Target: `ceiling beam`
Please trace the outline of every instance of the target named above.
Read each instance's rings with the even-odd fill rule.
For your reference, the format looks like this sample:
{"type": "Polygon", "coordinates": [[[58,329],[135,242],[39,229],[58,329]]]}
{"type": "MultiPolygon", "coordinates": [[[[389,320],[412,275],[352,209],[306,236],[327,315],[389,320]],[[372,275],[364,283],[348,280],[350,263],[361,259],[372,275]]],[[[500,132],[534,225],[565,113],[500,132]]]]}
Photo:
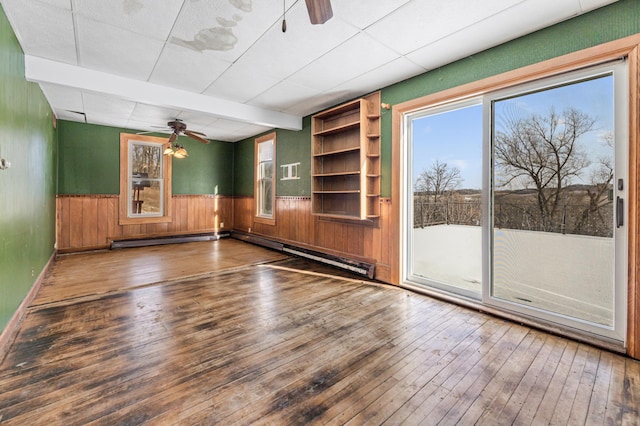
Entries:
{"type": "Polygon", "coordinates": [[[27,80],[40,83],[50,83],[117,97],[121,99],[169,108],[210,114],[215,117],[269,127],[291,130],[302,130],[302,117],[292,115],[231,101],[137,80],[32,56],[25,54],[25,76],[27,80]]]}

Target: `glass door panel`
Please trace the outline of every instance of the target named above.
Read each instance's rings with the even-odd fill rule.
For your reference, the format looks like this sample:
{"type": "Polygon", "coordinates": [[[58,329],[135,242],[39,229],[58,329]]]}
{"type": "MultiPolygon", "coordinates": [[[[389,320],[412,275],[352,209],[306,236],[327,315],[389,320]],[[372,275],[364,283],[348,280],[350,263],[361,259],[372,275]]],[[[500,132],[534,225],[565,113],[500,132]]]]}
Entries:
{"type": "Polygon", "coordinates": [[[490,236],[492,244],[491,283],[490,293],[493,299],[538,312],[544,318],[546,313],[612,329],[615,324],[616,231],[615,198],[622,199],[623,192],[617,189],[618,178],[623,188],[624,176],[616,168],[616,140],[614,89],[614,74],[610,72],[582,80],[510,96],[492,101],[492,225],[490,236]]]}
{"type": "Polygon", "coordinates": [[[431,110],[412,116],[409,121],[411,152],[410,174],[408,178],[411,182],[411,204],[407,221],[410,225],[408,253],[410,252],[409,277],[416,282],[477,298],[481,295],[482,279],[482,106],[476,102],[471,104],[449,106],[445,109],[431,110]]]}

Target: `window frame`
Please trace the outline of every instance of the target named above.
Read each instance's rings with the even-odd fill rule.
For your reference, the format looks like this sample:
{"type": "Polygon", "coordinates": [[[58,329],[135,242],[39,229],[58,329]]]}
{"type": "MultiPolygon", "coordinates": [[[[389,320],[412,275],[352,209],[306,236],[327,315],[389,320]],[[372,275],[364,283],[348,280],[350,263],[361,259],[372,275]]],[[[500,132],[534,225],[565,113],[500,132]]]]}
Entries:
{"type": "Polygon", "coordinates": [[[147,216],[129,216],[130,194],[130,148],[132,143],[137,142],[154,145],[158,145],[161,150],[168,143],[166,138],[150,136],[122,133],[120,135],[120,182],[119,205],[119,225],[127,225],[165,223],[172,221],[172,189],[171,185],[172,167],[172,161],[171,156],[163,155],[163,189],[162,194],[164,198],[161,203],[163,207],[163,211],[161,215],[147,216]]]}
{"type": "Polygon", "coordinates": [[[275,172],[276,168],[276,132],[272,132],[255,139],[254,148],[254,195],[255,199],[254,208],[254,222],[275,226],[276,222],[276,176],[275,172]],[[260,144],[268,142],[272,142],[273,146],[272,165],[272,174],[271,178],[272,182],[272,195],[271,193],[272,210],[271,215],[260,214],[260,205],[263,198],[261,191],[260,162],[259,156],[260,144]]]}

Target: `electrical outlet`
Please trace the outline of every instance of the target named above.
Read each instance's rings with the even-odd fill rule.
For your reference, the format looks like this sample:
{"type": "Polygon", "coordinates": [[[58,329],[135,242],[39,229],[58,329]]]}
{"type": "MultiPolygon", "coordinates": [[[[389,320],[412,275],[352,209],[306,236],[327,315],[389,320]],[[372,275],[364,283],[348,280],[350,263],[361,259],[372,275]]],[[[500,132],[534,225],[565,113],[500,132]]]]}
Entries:
{"type": "Polygon", "coordinates": [[[34,277],[35,275],[35,271],[33,266],[31,269],[31,277],[34,277]]]}
{"type": "Polygon", "coordinates": [[[250,234],[252,231],[252,230],[249,226],[248,231],[250,234]]]}
{"type": "Polygon", "coordinates": [[[220,228],[224,228],[224,222],[220,222],[220,228]]]}

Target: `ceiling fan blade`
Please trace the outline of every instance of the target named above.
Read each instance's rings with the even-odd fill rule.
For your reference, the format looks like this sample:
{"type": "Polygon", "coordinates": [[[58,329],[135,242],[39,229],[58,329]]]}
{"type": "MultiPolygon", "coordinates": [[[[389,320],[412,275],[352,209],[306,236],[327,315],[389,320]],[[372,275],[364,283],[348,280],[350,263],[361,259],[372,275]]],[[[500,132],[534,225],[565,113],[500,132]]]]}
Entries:
{"type": "Polygon", "coordinates": [[[189,132],[203,137],[206,137],[206,134],[202,132],[197,131],[193,131],[189,130],[189,132]]]}
{"type": "Polygon", "coordinates": [[[172,133],[168,141],[169,144],[171,144],[176,140],[178,135],[174,132],[175,133],[172,133]]]}
{"type": "Polygon", "coordinates": [[[323,24],[327,21],[333,17],[333,14],[331,5],[330,0],[305,0],[308,11],[309,17],[312,24],[323,24]]]}
{"type": "Polygon", "coordinates": [[[199,132],[195,132],[187,130],[186,131],[185,129],[184,134],[196,140],[205,144],[209,144],[211,142],[206,139],[205,139],[198,135],[199,134],[203,134],[199,132]]]}

